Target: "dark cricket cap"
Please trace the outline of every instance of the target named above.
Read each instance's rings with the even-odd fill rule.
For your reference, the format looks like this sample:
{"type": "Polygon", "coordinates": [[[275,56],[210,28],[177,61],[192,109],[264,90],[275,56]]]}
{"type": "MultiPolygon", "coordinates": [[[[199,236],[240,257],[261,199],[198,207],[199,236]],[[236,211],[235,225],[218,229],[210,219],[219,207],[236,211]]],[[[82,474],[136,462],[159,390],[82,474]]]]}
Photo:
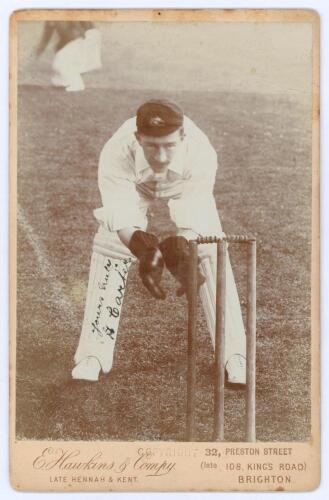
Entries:
{"type": "Polygon", "coordinates": [[[146,102],[139,107],[137,111],[137,120],[136,118],[137,131],[145,135],[158,137],[167,135],[174,132],[183,125],[183,113],[179,106],[173,102],[165,99],[153,99],[146,102]]]}

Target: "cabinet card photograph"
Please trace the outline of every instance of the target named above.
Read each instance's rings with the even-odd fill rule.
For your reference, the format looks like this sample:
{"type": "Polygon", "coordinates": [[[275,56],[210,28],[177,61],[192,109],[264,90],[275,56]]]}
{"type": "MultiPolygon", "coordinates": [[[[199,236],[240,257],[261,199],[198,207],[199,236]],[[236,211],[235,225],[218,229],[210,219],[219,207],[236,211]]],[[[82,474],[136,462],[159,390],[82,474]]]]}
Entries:
{"type": "Polygon", "coordinates": [[[14,489],[29,491],[310,491],[320,483],[319,223],[319,16],[313,10],[148,10],[29,10],[14,11],[10,23],[10,477],[14,489]]]}

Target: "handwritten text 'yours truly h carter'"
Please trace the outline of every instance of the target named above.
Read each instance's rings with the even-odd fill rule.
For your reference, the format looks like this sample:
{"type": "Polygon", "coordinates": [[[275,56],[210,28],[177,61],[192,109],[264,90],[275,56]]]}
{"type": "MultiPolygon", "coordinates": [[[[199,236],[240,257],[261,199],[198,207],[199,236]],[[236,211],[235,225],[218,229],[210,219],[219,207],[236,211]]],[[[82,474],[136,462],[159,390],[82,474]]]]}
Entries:
{"type": "MultiPolygon", "coordinates": [[[[116,278],[119,278],[119,282],[114,299],[114,303],[106,305],[106,310],[108,314],[108,318],[118,318],[120,315],[120,307],[121,309],[127,278],[128,272],[131,261],[130,259],[124,259],[120,267],[117,262],[113,265],[110,258],[108,258],[104,268],[105,273],[101,281],[98,282],[98,289],[105,291],[100,295],[96,311],[96,318],[91,322],[92,329],[92,333],[96,334],[100,337],[108,336],[112,340],[114,340],[115,329],[106,323],[102,325],[101,317],[106,299],[105,298],[110,277],[112,271],[116,274],[116,278]]],[[[112,272],[113,277],[115,276],[112,272]]]]}

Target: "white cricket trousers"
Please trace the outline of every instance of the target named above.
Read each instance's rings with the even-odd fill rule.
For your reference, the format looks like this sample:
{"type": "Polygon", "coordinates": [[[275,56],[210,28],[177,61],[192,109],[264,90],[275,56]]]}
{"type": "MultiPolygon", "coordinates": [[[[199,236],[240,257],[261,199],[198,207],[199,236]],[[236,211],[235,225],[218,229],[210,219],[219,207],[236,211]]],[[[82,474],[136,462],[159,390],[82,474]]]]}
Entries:
{"type": "Polygon", "coordinates": [[[84,83],[81,74],[101,67],[101,45],[100,34],[97,29],[91,29],[86,31],[84,38],[80,37],[70,42],[60,49],[55,55],[52,66],[54,71],[54,75],[52,79],[54,85],[62,85],[66,87],[70,87],[84,89],[84,83]]]}
{"type": "MultiPolygon", "coordinates": [[[[116,232],[110,232],[101,226],[94,239],[84,317],[79,343],[74,359],[76,364],[88,356],[95,356],[100,362],[103,372],[107,373],[111,370],[119,324],[130,265],[135,258],[126,246],[122,244],[116,232]]],[[[238,295],[231,266],[228,258],[227,261],[226,281],[227,285],[226,302],[226,322],[225,357],[226,363],[234,353],[246,356],[246,338],[238,295]]],[[[200,268],[206,279],[205,283],[200,287],[200,296],[208,327],[213,346],[215,337],[215,317],[216,295],[215,287],[216,277],[216,244],[213,244],[206,256],[201,259],[200,268]]]]}

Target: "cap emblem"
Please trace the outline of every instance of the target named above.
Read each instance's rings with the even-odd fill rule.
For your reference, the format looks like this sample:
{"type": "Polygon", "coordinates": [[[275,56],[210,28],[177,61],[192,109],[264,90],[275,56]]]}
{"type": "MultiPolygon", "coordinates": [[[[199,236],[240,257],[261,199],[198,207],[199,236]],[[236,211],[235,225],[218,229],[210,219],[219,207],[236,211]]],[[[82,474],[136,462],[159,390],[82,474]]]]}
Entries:
{"type": "Polygon", "coordinates": [[[150,126],[154,126],[156,127],[165,125],[165,122],[161,117],[157,116],[155,117],[150,118],[149,122],[150,126]]]}

